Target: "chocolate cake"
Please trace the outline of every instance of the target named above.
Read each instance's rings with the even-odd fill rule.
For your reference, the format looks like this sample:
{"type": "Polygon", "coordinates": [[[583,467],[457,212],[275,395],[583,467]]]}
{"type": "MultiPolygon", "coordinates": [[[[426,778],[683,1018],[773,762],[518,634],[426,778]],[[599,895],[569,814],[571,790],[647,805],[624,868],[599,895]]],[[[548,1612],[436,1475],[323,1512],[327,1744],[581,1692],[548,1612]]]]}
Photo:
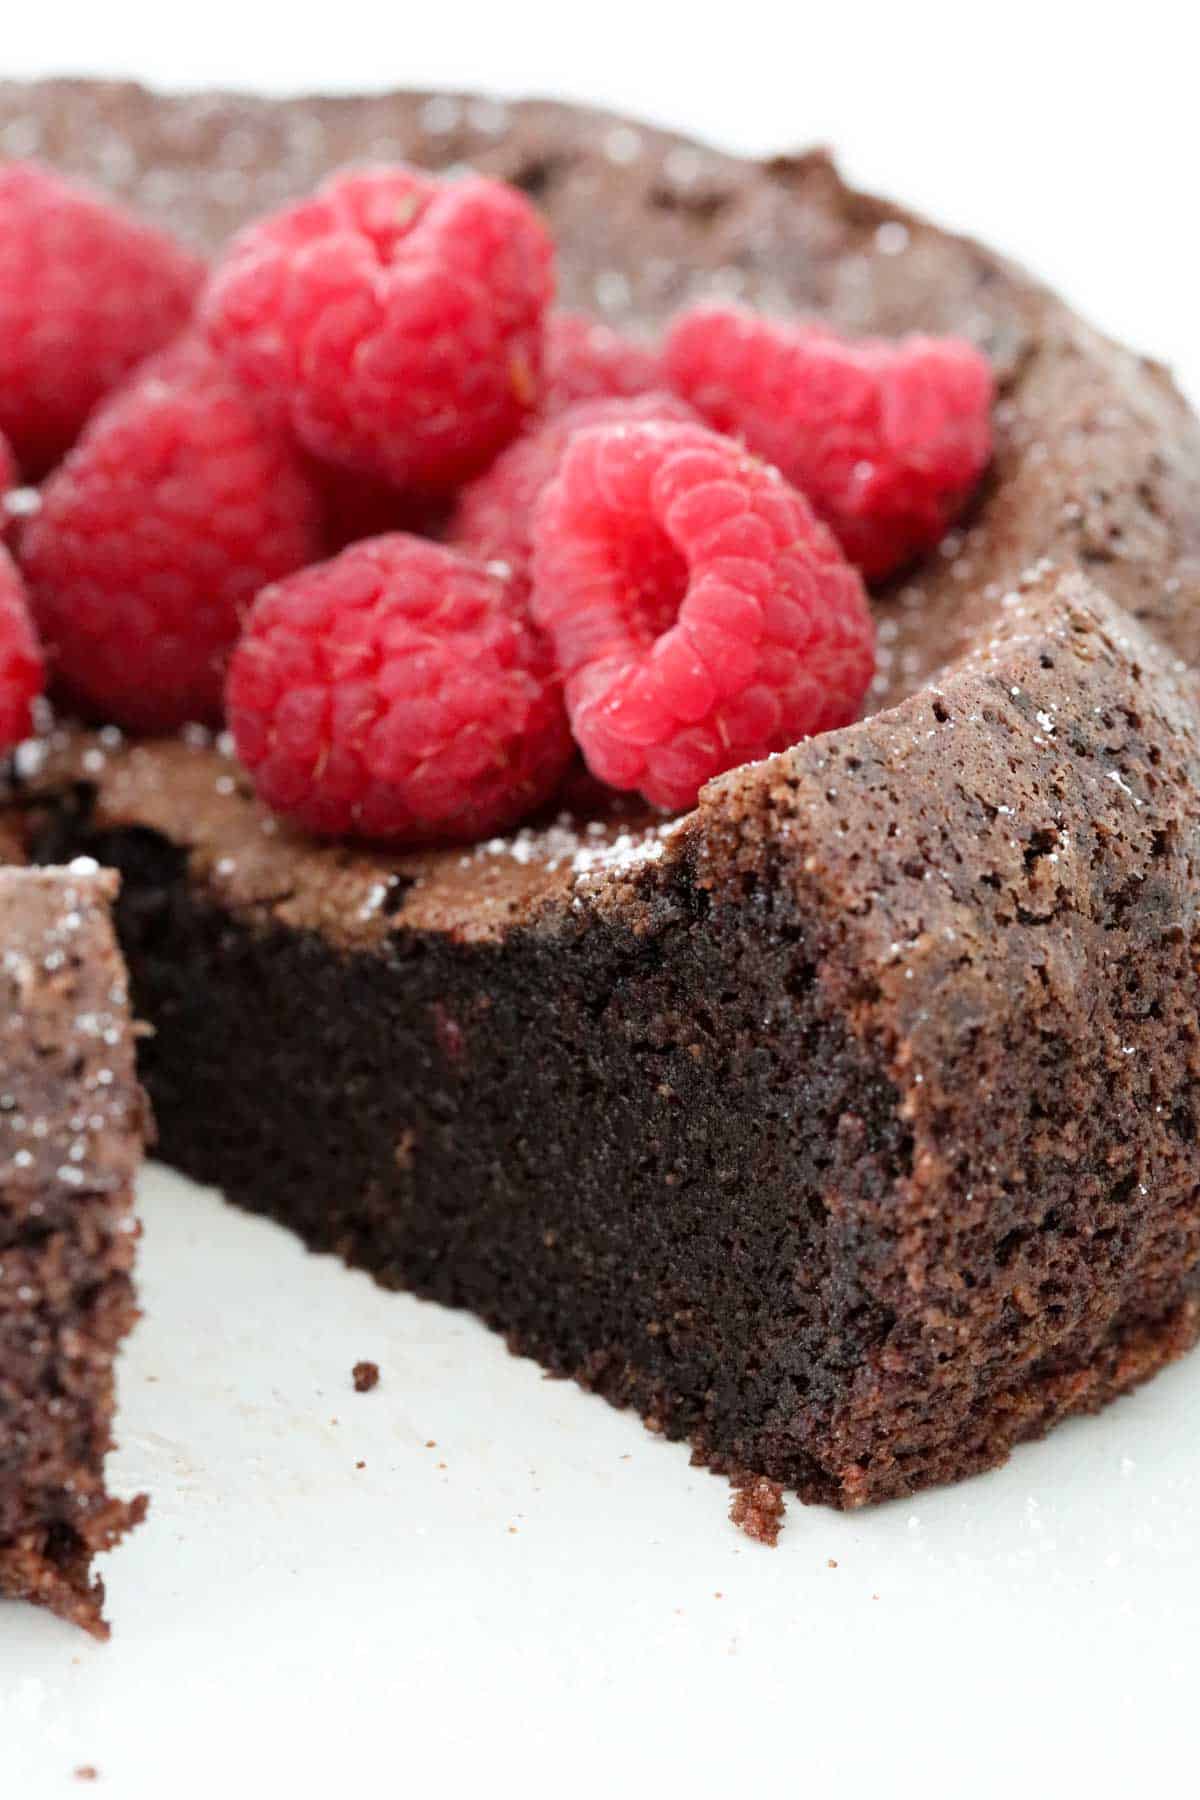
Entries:
{"type": "Polygon", "coordinates": [[[204,246],[353,157],[406,158],[437,168],[467,162],[518,183],[547,212],[560,246],[564,298],[649,327],[686,299],[719,293],[873,332],[960,331],[986,348],[1000,379],[995,467],[973,513],[926,564],[875,595],[881,654],[870,718],[713,782],[683,820],[569,814],[473,849],[397,855],[307,841],[259,809],[223,741],[136,742],[64,731],[26,764],[15,801],[35,861],[87,852],[122,871],[119,926],[139,1010],[155,1025],[142,1060],[168,1160],[380,1279],[474,1312],[551,1370],[571,1375],[718,1465],[850,1507],[986,1468],[1066,1414],[1099,1407],[1193,1344],[1200,1327],[1200,1045],[1195,923],[1200,822],[1200,696],[1189,670],[1200,647],[1200,430],[1163,370],[1106,342],[1039,285],[988,251],[844,186],[824,153],[752,165],[592,111],[438,96],[275,102],[59,83],[0,90],[0,147],[98,178],[204,246]]]}
{"type": "Polygon", "coordinates": [[[91,1560],[143,1516],[146,1500],[122,1501],[107,1493],[103,1474],[113,1411],[113,1358],[136,1315],[130,1276],[135,1238],[131,1188],[140,1161],[144,1119],[136,1073],[124,971],[109,917],[117,877],[87,862],[57,870],[0,869],[0,1500],[0,1595],[39,1601],[97,1635],[105,1635],[102,1583],[91,1574],[91,1560]]]}

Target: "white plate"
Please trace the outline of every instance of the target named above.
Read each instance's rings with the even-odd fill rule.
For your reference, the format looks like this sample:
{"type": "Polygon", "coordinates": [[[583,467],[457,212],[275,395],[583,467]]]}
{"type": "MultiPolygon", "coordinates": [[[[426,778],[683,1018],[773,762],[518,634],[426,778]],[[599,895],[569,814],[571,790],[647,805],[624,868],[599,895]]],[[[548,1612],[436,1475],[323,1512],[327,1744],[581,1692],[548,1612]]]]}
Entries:
{"type": "Polygon", "coordinates": [[[1194,1770],[1194,1621],[1200,1596],[1200,1358],[1184,1363],[1097,1419],[1069,1424],[989,1477],[852,1517],[792,1504],[776,1551],[752,1543],[727,1522],[728,1488],[625,1415],[538,1371],[467,1317],[389,1293],[172,1174],[152,1168],[143,1179],[142,1321],[123,1356],[116,1488],[153,1495],[149,1522],[104,1562],[114,1637],[103,1646],[33,1609],[0,1605],[0,1793],[4,1798],[333,1795],[654,1791],[748,1794],[753,1784],[838,1796],[910,1793],[941,1797],[1147,1792],[1155,1763],[1194,1770]],[[383,1376],[373,1393],[355,1394],[349,1373],[357,1359],[376,1360],[383,1376]],[[86,1765],[99,1771],[94,1789],[74,1776],[86,1765]]]}

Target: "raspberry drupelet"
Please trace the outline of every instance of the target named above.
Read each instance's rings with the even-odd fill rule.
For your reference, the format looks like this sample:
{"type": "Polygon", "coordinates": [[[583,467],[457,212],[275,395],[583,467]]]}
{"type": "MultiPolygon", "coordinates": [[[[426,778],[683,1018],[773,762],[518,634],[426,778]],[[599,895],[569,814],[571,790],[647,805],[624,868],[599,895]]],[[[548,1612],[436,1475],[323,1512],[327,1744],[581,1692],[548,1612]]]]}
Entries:
{"type": "Polygon", "coordinates": [[[51,656],[55,683],[69,700],[90,714],[141,731],[170,731],[189,721],[219,722],[225,664],[246,612],[260,587],[322,554],[322,506],[293,449],[259,417],[239,386],[203,342],[191,338],[151,359],[95,416],[75,449],[44,486],[41,507],[23,530],[20,551],[35,617],[51,656]]]}
{"type": "Polygon", "coordinates": [[[553,293],[553,244],[533,208],[516,189],[476,176],[449,183],[408,168],[387,165],[334,175],[314,197],[252,224],[235,239],[206,291],[200,312],[211,340],[312,455],[405,488],[443,492],[480,470],[518,431],[539,402],[544,315],[553,293]]]}
{"type": "Polygon", "coordinates": [[[507,585],[468,557],[422,539],[396,533],[354,545],[337,557],[270,587],[258,598],[231,664],[227,690],[229,720],[238,752],[262,801],[314,833],[412,844],[469,841],[515,824],[551,797],[570,763],[573,749],[550,647],[513,605],[507,585]]]}
{"type": "Polygon", "coordinates": [[[774,469],[700,425],[657,423],[593,427],[574,436],[535,511],[532,611],[555,643],[573,731],[593,774],[613,787],[638,789],[651,802],[671,809],[692,806],[704,781],[730,768],[856,718],[873,672],[873,627],[861,580],[807,504],[774,469]]]}
{"type": "Polygon", "coordinates": [[[776,465],[834,531],[847,555],[869,580],[880,580],[936,546],[973,492],[991,456],[992,371],[984,355],[963,339],[913,336],[895,341],[844,338],[822,325],[788,324],[730,306],[699,306],[679,316],[668,330],[664,358],[671,384],[718,430],[740,437],[750,449],[776,465]]]}
{"type": "Polygon", "coordinates": [[[177,336],[190,317],[204,273],[203,265],[166,234],[138,220],[102,196],[34,163],[0,164],[0,429],[7,435],[26,480],[37,480],[69,449],[92,410],[136,364],[177,336]]]}

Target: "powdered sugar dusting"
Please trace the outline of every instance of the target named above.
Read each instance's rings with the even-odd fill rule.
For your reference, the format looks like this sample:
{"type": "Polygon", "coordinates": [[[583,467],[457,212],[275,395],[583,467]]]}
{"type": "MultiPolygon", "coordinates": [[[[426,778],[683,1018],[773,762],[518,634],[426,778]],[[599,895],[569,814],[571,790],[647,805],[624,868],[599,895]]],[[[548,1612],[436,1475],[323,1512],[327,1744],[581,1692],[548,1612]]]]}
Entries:
{"type": "Polygon", "coordinates": [[[575,879],[613,873],[623,873],[662,859],[668,842],[684,821],[678,817],[642,829],[620,830],[610,837],[610,827],[600,822],[581,824],[568,814],[561,814],[550,826],[539,829],[525,828],[509,837],[489,839],[477,846],[464,862],[507,859],[521,866],[538,866],[550,873],[565,870],[575,879]]]}
{"type": "Polygon", "coordinates": [[[0,1093],[0,1180],[21,1180],[28,1213],[35,1218],[43,1203],[27,1183],[54,1182],[71,1188],[109,1188],[119,1176],[120,1165],[111,1163],[108,1133],[127,1129],[129,1096],[108,1065],[111,1051],[130,1064],[127,989],[115,966],[110,974],[97,959],[107,930],[99,915],[113,889],[93,858],[80,855],[65,866],[0,871],[0,910],[3,914],[4,949],[0,959],[0,986],[4,997],[0,1093]],[[44,1107],[47,1089],[35,1066],[42,1057],[51,1057],[64,1070],[62,1110],[44,1107]]]}

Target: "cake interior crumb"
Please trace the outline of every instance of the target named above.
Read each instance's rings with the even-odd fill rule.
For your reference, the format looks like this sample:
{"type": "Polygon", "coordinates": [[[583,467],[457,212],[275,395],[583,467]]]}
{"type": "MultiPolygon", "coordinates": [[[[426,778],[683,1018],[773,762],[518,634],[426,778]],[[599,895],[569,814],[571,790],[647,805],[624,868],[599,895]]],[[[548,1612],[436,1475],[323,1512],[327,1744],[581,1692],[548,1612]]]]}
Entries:
{"type": "Polygon", "coordinates": [[[772,1547],[777,1544],[786,1509],[782,1484],[763,1476],[753,1476],[736,1485],[730,1508],[730,1520],[752,1539],[772,1547]]]}

